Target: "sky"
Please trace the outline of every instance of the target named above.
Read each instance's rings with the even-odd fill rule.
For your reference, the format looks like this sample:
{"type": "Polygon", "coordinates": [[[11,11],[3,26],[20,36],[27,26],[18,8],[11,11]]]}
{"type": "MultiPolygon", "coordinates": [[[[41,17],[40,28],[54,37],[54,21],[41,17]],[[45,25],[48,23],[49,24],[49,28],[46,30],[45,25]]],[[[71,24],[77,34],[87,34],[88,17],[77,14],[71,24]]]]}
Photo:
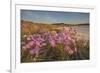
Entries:
{"type": "Polygon", "coordinates": [[[89,23],[89,13],[75,12],[68,12],[54,11],[46,11],[32,10],[21,10],[21,20],[25,20],[39,23],[61,23],[74,24],[89,23]]]}

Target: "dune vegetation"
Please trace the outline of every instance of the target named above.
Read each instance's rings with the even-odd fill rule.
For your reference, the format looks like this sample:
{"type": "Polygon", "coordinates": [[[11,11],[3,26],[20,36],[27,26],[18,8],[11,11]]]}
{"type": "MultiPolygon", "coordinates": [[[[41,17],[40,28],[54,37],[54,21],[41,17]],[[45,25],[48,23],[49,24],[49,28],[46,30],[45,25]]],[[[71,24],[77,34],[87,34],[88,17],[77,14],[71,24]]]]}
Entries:
{"type": "MultiPolygon", "coordinates": [[[[89,24],[85,23],[87,24],[76,24],[78,25],[72,24],[56,23],[49,24],[43,23],[38,23],[27,21],[21,20],[21,38],[20,36],[21,40],[21,63],[38,62],[55,61],[67,61],[71,60],[69,61],[76,60],[89,60],[89,49],[90,51],[89,42],[89,38],[87,38],[87,36],[84,35],[90,35],[88,34],[87,34],[77,31],[77,29],[72,27],[89,26],[89,24]]],[[[89,32],[88,30],[87,32],[89,32]]]]}

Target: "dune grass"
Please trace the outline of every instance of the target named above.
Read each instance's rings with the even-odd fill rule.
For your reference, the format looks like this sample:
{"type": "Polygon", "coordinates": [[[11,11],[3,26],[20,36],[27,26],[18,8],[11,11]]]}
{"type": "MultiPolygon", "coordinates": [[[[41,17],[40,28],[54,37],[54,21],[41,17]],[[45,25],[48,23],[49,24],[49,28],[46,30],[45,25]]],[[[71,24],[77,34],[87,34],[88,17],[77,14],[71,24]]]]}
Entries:
{"type": "Polygon", "coordinates": [[[40,23],[36,23],[21,21],[21,63],[37,62],[54,61],[61,61],[82,60],[89,60],[89,53],[90,55],[89,49],[90,51],[89,43],[89,39],[86,39],[82,34],[84,33],[77,32],[77,30],[73,28],[73,26],[62,25],[44,24],[40,23]],[[43,41],[39,41],[43,43],[41,47],[41,44],[40,46],[35,43],[32,43],[30,47],[29,43],[33,41],[32,39],[30,40],[30,36],[32,36],[31,39],[32,37],[35,41],[36,40],[34,36],[34,35],[38,35],[42,37],[41,40],[43,39],[43,41]],[[59,34],[59,33],[63,34],[64,33],[65,35],[65,40],[62,34],[60,37],[64,40],[59,41],[58,38],[59,36],[57,36],[56,39],[56,41],[53,37],[59,34]],[[53,39],[52,40],[48,40],[50,39],[50,35],[53,39]],[[46,32],[46,36],[45,34],[46,32]],[[45,44],[47,45],[44,45],[45,44]],[[39,48],[36,48],[37,47],[39,48]]]}

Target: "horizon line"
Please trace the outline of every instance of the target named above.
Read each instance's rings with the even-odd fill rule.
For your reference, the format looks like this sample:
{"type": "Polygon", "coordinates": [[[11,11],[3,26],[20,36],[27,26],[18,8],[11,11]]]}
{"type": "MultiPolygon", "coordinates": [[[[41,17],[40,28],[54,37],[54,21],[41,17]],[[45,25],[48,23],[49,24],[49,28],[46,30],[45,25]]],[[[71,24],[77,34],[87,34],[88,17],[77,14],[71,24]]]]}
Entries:
{"type": "MultiPolygon", "coordinates": [[[[35,23],[48,24],[57,24],[62,23],[67,24],[74,25],[76,24],[70,23],[58,22],[37,22],[30,20],[25,20],[21,19],[21,21],[25,21],[35,23]]],[[[84,22],[85,23],[81,22],[83,23],[76,23],[79,24],[88,24],[90,23],[84,22]]]]}

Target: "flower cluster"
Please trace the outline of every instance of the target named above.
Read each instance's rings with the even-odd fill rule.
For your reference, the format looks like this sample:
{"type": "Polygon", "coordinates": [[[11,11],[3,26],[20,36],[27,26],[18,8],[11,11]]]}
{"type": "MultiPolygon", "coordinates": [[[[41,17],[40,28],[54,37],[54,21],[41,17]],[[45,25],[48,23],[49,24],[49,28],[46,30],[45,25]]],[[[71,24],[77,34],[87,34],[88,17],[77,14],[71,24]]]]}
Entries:
{"type": "Polygon", "coordinates": [[[75,38],[72,37],[75,37],[76,33],[76,31],[71,28],[67,28],[65,27],[59,31],[52,31],[42,32],[42,31],[35,34],[25,36],[25,40],[23,41],[22,42],[22,49],[27,50],[29,50],[30,54],[34,55],[38,55],[40,50],[41,49],[46,47],[44,46],[50,45],[52,49],[53,47],[55,50],[55,48],[58,44],[62,44],[64,52],[68,54],[69,55],[73,55],[76,51],[77,53],[76,43],[75,38]]]}

